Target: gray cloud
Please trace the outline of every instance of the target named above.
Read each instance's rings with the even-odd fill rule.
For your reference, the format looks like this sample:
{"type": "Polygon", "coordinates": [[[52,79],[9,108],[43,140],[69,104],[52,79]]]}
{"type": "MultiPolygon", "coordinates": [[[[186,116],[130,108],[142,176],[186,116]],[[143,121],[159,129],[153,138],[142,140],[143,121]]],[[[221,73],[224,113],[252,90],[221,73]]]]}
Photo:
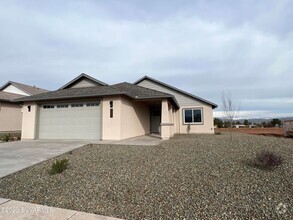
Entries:
{"type": "Polygon", "coordinates": [[[242,111],[267,110],[280,114],[293,112],[291,103],[285,102],[292,97],[293,65],[293,12],[292,1],[287,0],[273,1],[185,1],[147,1],[58,1],[14,1],[9,0],[0,2],[0,45],[1,85],[9,80],[13,80],[36,85],[49,89],[56,89],[80,73],[85,72],[107,83],[114,83],[122,81],[133,81],[147,74],[219,104],[222,90],[231,89],[235,101],[241,104],[242,111]],[[273,99],[281,102],[269,102],[273,99]]]}

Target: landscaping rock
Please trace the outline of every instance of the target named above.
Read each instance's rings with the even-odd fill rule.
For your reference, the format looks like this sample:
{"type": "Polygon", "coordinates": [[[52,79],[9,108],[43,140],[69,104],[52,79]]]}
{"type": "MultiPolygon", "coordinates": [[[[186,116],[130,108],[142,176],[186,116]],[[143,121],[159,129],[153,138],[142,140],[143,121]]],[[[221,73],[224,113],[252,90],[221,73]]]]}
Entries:
{"type": "Polygon", "coordinates": [[[48,171],[56,158],[11,175],[0,179],[0,197],[93,213],[103,215],[129,219],[290,219],[293,215],[292,209],[293,195],[292,181],[293,177],[293,141],[288,139],[240,134],[234,134],[232,143],[228,134],[219,135],[178,135],[158,146],[128,146],[106,145],[90,145],[76,150],[61,156],[56,159],[69,158],[69,167],[62,173],[51,176],[48,171]],[[251,166],[247,163],[263,150],[270,150],[283,157],[285,163],[273,170],[267,171],[251,166]]]}

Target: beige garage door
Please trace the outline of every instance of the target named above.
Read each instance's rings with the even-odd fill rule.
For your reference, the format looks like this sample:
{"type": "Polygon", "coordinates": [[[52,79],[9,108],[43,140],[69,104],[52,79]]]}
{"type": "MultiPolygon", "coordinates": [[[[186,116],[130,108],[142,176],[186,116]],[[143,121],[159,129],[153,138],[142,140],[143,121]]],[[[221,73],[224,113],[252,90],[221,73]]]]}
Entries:
{"type": "Polygon", "coordinates": [[[87,102],[85,103],[81,102],[75,103],[53,104],[45,104],[40,106],[39,117],[38,135],[39,139],[101,139],[101,108],[100,101],[95,102],[87,102]]]}

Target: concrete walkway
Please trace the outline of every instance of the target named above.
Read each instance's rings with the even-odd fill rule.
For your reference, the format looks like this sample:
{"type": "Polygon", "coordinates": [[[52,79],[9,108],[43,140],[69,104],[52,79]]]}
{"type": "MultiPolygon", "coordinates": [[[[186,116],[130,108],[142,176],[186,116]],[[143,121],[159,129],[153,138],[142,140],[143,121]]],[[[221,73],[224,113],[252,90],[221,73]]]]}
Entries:
{"type": "Polygon", "coordinates": [[[142,135],[144,136],[140,136],[126,139],[122,140],[113,140],[95,141],[91,141],[91,143],[96,144],[103,144],[122,145],[128,145],[153,146],[159,145],[163,141],[160,137],[159,135],[142,135]]]}
{"type": "Polygon", "coordinates": [[[29,203],[12,200],[4,199],[0,199],[0,220],[10,220],[14,219],[21,220],[31,220],[29,219],[36,220],[34,219],[41,220],[98,220],[120,220],[117,218],[115,218],[104,216],[81,212],[76,211],[72,210],[57,208],[46,206],[29,203]]]}
{"type": "Polygon", "coordinates": [[[90,143],[89,141],[80,141],[50,140],[33,140],[31,141],[19,141],[3,143],[0,143],[0,178],[5,176],[16,172],[57,156],[86,145],[90,143]]]}

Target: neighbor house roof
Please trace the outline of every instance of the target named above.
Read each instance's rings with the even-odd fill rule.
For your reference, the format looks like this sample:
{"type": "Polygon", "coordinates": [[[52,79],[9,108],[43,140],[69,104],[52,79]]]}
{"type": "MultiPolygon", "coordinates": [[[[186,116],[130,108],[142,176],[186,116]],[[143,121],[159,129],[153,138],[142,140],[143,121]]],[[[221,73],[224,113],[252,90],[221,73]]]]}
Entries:
{"type": "Polygon", "coordinates": [[[37,101],[56,100],[80,98],[100,97],[104,96],[119,95],[125,95],[133,99],[138,100],[156,99],[167,98],[171,99],[175,106],[179,106],[176,100],[173,95],[142,87],[128,83],[121,83],[110,86],[108,85],[102,86],[98,86],[79,88],[73,88],[58,90],[36,95],[32,96],[24,97],[14,101],[20,102],[29,101],[37,101]]]}
{"type": "Polygon", "coordinates": [[[26,93],[30,95],[34,95],[46,92],[48,92],[48,90],[42,89],[35,86],[32,86],[16,82],[10,81],[8,81],[8,82],[1,87],[0,86],[0,91],[4,90],[4,89],[10,85],[12,85],[26,93]]]}
{"type": "Polygon", "coordinates": [[[0,101],[10,102],[14,100],[15,99],[17,99],[25,96],[17,94],[6,92],[0,91],[0,101]]]}
{"type": "Polygon", "coordinates": [[[60,88],[59,89],[59,90],[68,88],[69,87],[77,82],[83,78],[85,78],[99,85],[103,86],[107,85],[107,84],[92,77],[84,73],[81,74],[69,82],[65,84],[65,85],[60,88]]]}
{"type": "Polygon", "coordinates": [[[155,79],[148,76],[145,76],[133,83],[134,84],[136,85],[144,80],[149,80],[164,87],[166,87],[170,89],[178,92],[195,99],[208,104],[212,106],[212,108],[216,108],[217,106],[217,104],[211,102],[199,97],[184,91],[172,86],[155,79]]]}

